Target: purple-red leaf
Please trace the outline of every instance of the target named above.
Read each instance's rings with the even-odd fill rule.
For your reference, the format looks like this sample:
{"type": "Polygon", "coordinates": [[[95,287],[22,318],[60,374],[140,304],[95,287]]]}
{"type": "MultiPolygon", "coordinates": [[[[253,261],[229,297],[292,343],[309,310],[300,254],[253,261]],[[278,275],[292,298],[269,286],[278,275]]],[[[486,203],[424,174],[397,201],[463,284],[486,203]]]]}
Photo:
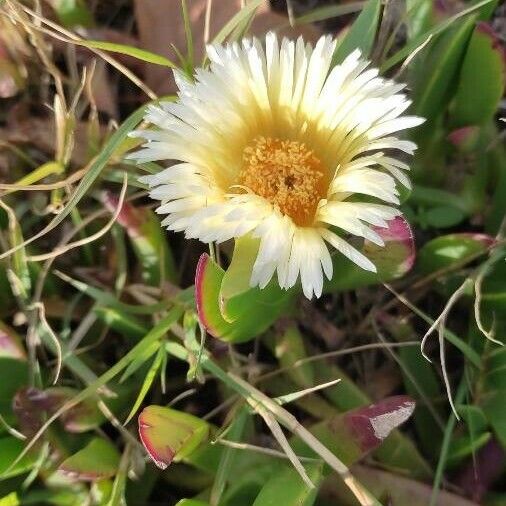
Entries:
{"type": "MultiPolygon", "coordinates": [[[[43,390],[32,388],[23,388],[17,392],[13,401],[13,410],[17,417],[25,435],[34,434],[40,427],[46,417],[51,415],[62,405],[77,395],[79,391],[66,387],[54,387],[43,390]]],[[[97,428],[105,420],[94,401],[90,399],[80,403],[65,412],[60,419],[64,427],[68,432],[77,433],[83,432],[97,428]]]]}
{"type": "Polygon", "coordinates": [[[379,446],[393,430],[405,422],[413,414],[415,407],[415,403],[409,396],[395,396],[387,398],[376,404],[354,410],[343,415],[344,421],[349,430],[354,436],[355,440],[363,452],[367,452],[379,446]]]}
{"type": "Polygon", "coordinates": [[[316,424],[310,429],[313,434],[346,464],[350,465],[358,461],[371,451],[379,447],[392,431],[405,422],[412,414],[415,408],[415,403],[409,396],[394,396],[365,407],[361,407],[336,416],[316,424]]]}

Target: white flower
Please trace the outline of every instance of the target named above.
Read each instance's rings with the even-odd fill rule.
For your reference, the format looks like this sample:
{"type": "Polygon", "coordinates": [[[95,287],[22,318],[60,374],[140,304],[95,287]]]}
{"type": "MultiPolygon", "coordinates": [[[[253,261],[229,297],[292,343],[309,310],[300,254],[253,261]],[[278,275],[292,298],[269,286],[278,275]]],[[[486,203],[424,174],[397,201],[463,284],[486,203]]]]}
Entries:
{"type": "Polygon", "coordinates": [[[382,151],[398,150],[412,154],[416,146],[391,134],[418,125],[424,120],[411,116],[399,117],[411,104],[401,92],[404,86],[382,77],[355,51],[340,65],[330,68],[336,43],[331,37],[322,37],[314,48],[299,38],[296,42],[284,39],[279,43],[274,34],[267,34],[264,48],[258,39],[225,45],[208,46],[209,69],[197,69],[194,83],[176,73],[179,100],[149,107],[145,119],[159,128],[132,132],[147,141],[133,157],[140,162],[170,160],[178,162],[159,173],[142,178],[151,187],[151,198],[162,201],[156,212],[167,215],[161,223],[171,231],[184,231],[187,238],[197,238],[204,242],[222,242],[248,234],[259,239],[259,250],[252,272],[251,285],[264,288],[276,272],[280,287],[289,289],[300,279],[305,297],[321,296],[324,276],[333,277],[329,244],[364,269],[375,271],[373,263],[344,239],[346,235],[358,236],[378,244],[383,242],[373,227],[385,227],[387,221],[400,214],[395,205],[399,203],[396,180],[408,187],[407,165],[382,151]]]}

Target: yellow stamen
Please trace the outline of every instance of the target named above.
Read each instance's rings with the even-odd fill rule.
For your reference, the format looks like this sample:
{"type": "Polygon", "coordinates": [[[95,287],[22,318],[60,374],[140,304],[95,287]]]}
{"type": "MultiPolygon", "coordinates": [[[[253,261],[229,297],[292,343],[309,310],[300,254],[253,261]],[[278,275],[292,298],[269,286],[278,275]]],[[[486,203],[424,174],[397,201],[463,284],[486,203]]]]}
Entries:
{"type": "Polygon", "coordinates": [[[325,188],[325,168],[321,162],[305,144],[301,142],[260,136],[255,138],[243,151],[243,166],[237,184],[246,187],[254,193],[263,197],[277,207],[284,214],[290,216],[295,223],[300,226],[307,226],[312,224],[318,202],[324,196],[325,188]]]}

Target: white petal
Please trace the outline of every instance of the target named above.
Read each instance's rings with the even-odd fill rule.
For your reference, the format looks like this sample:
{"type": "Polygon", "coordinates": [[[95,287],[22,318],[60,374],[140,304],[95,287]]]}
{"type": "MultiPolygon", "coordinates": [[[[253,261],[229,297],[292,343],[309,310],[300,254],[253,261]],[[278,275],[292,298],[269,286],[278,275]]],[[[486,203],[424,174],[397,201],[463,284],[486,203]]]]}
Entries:
{"type": "Polygon", "coordinates": [[[377,272],[377,269],[371,261],[351,245],[335,234],[326,229],[320,229],[320,232],[323,238],[349,259],[360,267],[367,271],[377,272]]]}

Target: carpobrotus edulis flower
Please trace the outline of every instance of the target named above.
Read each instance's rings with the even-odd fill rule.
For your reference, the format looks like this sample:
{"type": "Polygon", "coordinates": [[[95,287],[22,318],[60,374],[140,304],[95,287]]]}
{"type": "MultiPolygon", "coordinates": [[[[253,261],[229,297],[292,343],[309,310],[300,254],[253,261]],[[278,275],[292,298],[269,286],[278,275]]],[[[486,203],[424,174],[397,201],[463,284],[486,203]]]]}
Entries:
{"type": "Polygon", "coordinates": [[[336,43],[331,37],[322,37],[314,48],[299,38],[296,42],[284,39],[279,43],[275,34],[267,34],[264,45],[256,38],[227,45],[208,46],[209,68],[196,70],[194,83],[177,73],[178,101],[149,106],[145,119],[158,128],[137,131],[132,134],[146,139],[144,147],[132,156],[140,162],[170,160],[177,162],[166,169],[143,179],[151,188],[151,197],[162,202],[156,212],[167,215],[161,223],[171,231],[184,231],[186,237],[218,243],[249,234],[259,239],[259,250],[252,270],[251,285],[263,288],[276,274],[280,287],[287,289],[295,285],[299,277],[305,297],[321,296],[325,274],[330,279],[333,271],[329,245],[364,269],[374,271],[373,263],[346,240],[347,236],[358,236],[381,245],[383,240],[374,229],[399,215],[397,182],[409,187],[406,164],[386,154],[393,150],[412,154],[416,146],[411,142],[399,139],[391,134],[420,124],[424,120],[413,116],[401,116],[411,103],[401,91],[404,86],[382,77],[355,51],[339,65],[331,67],[336,43]]]}

